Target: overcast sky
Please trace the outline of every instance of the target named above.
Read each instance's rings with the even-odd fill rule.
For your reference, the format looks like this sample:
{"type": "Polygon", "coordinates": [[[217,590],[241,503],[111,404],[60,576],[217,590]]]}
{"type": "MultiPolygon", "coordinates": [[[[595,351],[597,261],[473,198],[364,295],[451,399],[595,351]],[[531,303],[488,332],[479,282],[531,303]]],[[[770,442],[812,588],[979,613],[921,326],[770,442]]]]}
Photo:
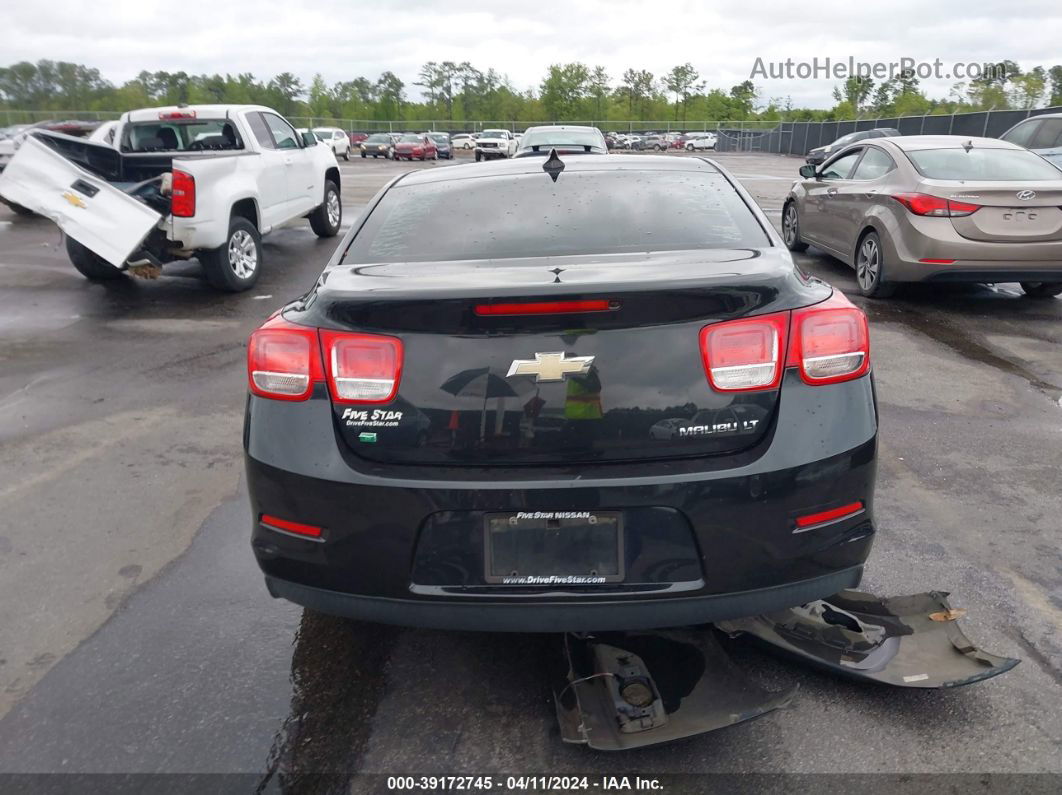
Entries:
{"type": "MultiPolygon", "coordinates": [[[[45,58],[78,62],[98,67],[107,78],[120,83],[144,69],[195,72],[252,72],[259,78],[290,70],[307,82],[319,71],[329,83],[390,70],[411,85],[421,64],[429,60],[469,61],[479,69],[496,68],[518,89],[537,88],[548,64],[575,60],[606,67],[616,83],[626,67],[647,69],[659,76],[678,63],[691,61],[710,87],[727,88],[748,78],[758,56],[766,61],[809,60],[815,56],[889,63],[903,57],[950,62],[1014,60],[1024,67],[1062,63],[1062,1],[1030,0],[1002,4],[998,0],[854,2],[687,2],[683,0],[511,0],[426,2],[422,0],[287,0],[175,0],[156,4],[142,0],[4,0],[0,21],[0,64],[45,58]]],[[[830,107],[834,80],[758,80],[762,100],[791,96],[797,106],[830,107]]],[[[952,80],[922,82],[930,95],[946,96],[952,80]]],[[[408,96],[419,99],[419,89],[407,84],[408,96]]]]}

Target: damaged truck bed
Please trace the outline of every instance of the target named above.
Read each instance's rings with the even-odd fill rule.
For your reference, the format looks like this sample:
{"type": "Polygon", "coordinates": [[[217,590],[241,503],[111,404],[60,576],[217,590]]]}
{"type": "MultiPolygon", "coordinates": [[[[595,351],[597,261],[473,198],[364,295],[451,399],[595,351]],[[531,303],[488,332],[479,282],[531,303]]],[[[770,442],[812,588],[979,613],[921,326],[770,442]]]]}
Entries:
{"type": "Polygon", "coordinates": [[[623,750],[668,742],[737,724],[791,704],[797,688],[770,693],[749,679],[727,655],[716,635],[717,629],[733,637],[747,636],[790,658],[852,679],[905,688],[952,688],[992,678],[1013,668],[1020,661],[980,651],[957,625],[965,611],[951,608],[944,593],[935,592],[884,599],[849,589],[829,598],[765,615],[720,622],[711,627],[675,631],[565,635],[562,662],[553,690],[562,739],[601,750],[623,750]]]}

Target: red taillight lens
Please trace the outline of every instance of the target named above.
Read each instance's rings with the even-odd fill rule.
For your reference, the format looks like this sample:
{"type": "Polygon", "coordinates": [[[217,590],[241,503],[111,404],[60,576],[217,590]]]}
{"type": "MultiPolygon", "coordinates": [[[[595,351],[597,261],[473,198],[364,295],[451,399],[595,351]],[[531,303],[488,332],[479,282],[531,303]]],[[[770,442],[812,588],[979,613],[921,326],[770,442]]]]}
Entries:
{"type": "Polygon", "coordinates": [[[252,393],[264,397],[281,400],[296,401],[306,400],[312,392],[313,383],[324,380],[317,330],[289,323],[276,315],[251,335],[248,346],[248,369],[249,387],[252,393]]]}
{"type": "Polygon", "coordinates": [[[527,315],[580,313],[606,311],[619,308],[618,302],[614,304],[607,300],[574,300],[568,301],[484,304],[476,305],[475,314],[479,316],[527,315]]]}
{"type": "Polygon", "coordinates": [[[700,345],[703,361],[710,385],[716,390],[724,392],[766,390],[777,388],[780,381],[790,314],[784,312],[775,314],[724,322],[708,326],[701,330],[700,345]]]}
{"type": "Polygon", "coordinates": [[[194,177],[184,171],[173,170],[172,178],[171,214],[177,217],[194,217],[196,209],[196,189],[194,177]]]}
{"type": "Polygon", "coordinates": [[[391,401],[397,393],[400,382],[403,358],[403,347],[400,340],[392,337],[321,330],[320,334],[323,346],[328,376],[333,398],[336,402],[349,403],[386,403],[391,401]]]}
{"type": "Polygon", "coordinates": [[[157,115],[160,120],[171,120],[192,119],[196,119],[196,111],[179,111],[161,112],[157,115]]]}
{"type": "Polygon", "coordinates": [[[851,380],[866,374],[870,365],[869,332],[865,314],[853,305],[839,292],[835,291],[830,299],[814,306],[793,311],[792,339],[786,365],[799,367],[802,379],[808,384],[819,385],[851,380]]]}
{"type": "Polygon", "coordinates": [[[891,196],[902,204],[912,213],[921,216],[944,217],[961,217],[970,215],[980,209],[980,205],[954,201],[930,195],[915,193],[904,193],[891,196]]]}
{"type": "Polygon", "coordinates": [[[309,538],[320,539],[322,532],[321,527],[304,524],[283,519],[270,515],[262,514],[260,517],[260,523],[270,528],[309,537],[309,538]]]}

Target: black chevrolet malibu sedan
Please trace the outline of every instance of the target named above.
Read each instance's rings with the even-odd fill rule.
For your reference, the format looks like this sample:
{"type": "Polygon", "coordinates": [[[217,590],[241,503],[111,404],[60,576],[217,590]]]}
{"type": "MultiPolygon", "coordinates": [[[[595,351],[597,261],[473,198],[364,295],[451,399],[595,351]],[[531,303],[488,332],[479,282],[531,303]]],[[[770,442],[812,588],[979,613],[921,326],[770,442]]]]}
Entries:
{"type": "Polygon", "coordinates": [[[630,630],[717,621],[795,606],[858,585],[872,541],[877,422],[866,317],[830,286],[801,272],[754,201],[723,168],[708,160],[609,155],[563,159],[554,156],[408,173],[393,180],[371,201],[311,290],[273,315],[249,340],[245,450],[253,520],[253,549],[272,594],[320,611],[374,621],[427,627],[517,631],[630,630]]]}

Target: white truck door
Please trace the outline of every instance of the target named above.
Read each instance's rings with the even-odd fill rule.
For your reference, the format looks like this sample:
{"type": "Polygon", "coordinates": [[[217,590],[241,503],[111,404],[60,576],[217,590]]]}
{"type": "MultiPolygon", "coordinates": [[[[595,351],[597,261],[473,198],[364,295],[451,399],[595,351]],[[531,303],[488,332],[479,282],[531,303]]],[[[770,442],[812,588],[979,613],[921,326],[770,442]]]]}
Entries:
{"type": "Polygon", "coordinates": [[[247,114],[246,119],[260,149],[261,165],[258,171],[258,200],[264,228],[271,228],[289,219],[288,209],[290,201],[288,178],[290,152],[279,148],[263,112],[254,111],[247,114]]]}
{"type": "MultiPolygon", "coordinates": [[[[80,167],[31,135],[27,137],[0,176],[0,196],[52,220],[70,237],[116,267],[122,267],[160,220],[161,215],[100,177],[80,167]]],[[[85,142],[85,146],[102,146],[85,142]]]]}
{"type": "Polygon", "coordinates": [[[263,112],[262,115],[271,132],[278,151],[284,155],[287,177],[288,202],[286,206],[285,220],[305,214],[322,202],[323,196],[316,186],[315,149],[302,146],[301,137],[288,122],[276,114],[263,112]]]}

